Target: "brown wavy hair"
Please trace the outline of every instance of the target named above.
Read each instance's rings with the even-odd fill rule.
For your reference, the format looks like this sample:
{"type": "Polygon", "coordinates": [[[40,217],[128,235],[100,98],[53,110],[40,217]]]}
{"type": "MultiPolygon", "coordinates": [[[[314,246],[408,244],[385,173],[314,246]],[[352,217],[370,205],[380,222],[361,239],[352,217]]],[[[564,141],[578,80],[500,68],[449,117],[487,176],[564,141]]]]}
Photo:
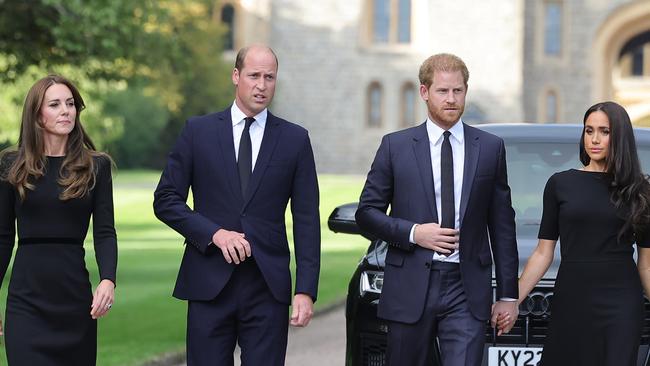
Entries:
{"type": "Polygon", "coordinates": [[[7,150],[3,153],[2,160],[10,155],[12,161],[4,179],[14,186],[18,191],[20,198],[24,200],[28,190],[33,190],[35,181],[44,175],[46,162],[43,128],[40,114],[46,90],[54,84],[63,84],[71,91],[76,109],[75,123],[66,143],[66,154],[59,172],[58,184],[64,188],[59,196],[60,200],[67,200],[82,197],[95,187],[96,163],[94,157],[103,156],[110,158],[106,154],[97,152],[94,144],[83,128],[80,117],[81,112],[85,109],[85,104],[77,88],[67,79],[59,75],[50,75],[37,81],[30,89],[26,97],[23,109],[19,139],[17,149],[7,150]]]}

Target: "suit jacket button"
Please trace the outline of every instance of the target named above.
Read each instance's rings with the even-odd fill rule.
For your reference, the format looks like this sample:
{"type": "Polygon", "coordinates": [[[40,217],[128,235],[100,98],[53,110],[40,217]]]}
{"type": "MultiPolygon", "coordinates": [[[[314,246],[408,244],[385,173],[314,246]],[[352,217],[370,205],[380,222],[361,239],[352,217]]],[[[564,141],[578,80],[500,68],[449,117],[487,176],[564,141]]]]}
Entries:
{"type": "Polygon", "coordinates": [[[246,217],[246,213],[242,213],[241,216],[242,217],[246,217]]]}
{"type": "Polygon", "coordinates": [[[425,263],[425,267],[428,269],[432,268],[431,267],[431,263],[430,262],[426,262],[428,263],[425,263]]]}

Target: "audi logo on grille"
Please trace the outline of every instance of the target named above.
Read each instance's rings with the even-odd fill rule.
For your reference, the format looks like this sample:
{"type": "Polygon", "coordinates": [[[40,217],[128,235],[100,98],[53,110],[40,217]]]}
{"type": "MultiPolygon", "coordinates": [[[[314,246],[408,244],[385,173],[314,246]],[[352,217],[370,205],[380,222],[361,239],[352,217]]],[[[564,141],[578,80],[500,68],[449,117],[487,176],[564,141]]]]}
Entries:
{"type": "Polygon", "coordinates": [[[519,309],[520,315],[526,316],[531,315],[540,317],[543,316],[551,316],[551,309],[550,309],[553,296],[553,293],[532,292],[534,293],[529,294],[525,300],[520,304],[519,309]]]}

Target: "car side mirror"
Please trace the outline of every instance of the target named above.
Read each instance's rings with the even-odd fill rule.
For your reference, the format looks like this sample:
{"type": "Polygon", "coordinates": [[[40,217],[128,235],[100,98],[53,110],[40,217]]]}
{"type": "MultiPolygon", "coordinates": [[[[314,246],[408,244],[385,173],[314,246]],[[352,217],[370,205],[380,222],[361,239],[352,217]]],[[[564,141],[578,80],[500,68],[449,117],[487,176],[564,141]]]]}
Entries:
{"type": "Polygon", "coordinates": [[[358,226],[355,219],[355,214],[359,203],[349,203],[337,207],[333,210],[328,219],[328,226],[331,231],[338,233],[342,233],[362,235],[364,237],[370,240],[375,240],[375,237],[361,230],[358,226]]]}

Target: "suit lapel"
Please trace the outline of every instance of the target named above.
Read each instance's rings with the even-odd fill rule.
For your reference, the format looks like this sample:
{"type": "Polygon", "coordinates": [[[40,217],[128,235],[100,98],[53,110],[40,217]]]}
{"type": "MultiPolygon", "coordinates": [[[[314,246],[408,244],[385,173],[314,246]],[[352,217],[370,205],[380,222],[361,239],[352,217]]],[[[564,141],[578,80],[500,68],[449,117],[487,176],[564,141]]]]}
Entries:
{"type": "Polygon", "coordinates": [[[260,148],[246,193],[244,196],[244,208],[254,195],[261,181],[280,136],[279,120],[269,112],[268,113],[267,120],[260,148]]]}
{"type": "Polygon", "coordinates": [[[478,163],[478,159],[480,151],[479,137],[474,133],[473,129],[464,124],[463,125],[464,129],[465,149],[464,169],[461,196],[459,219],[462,227],[463,218],[466,211],[468,202],[478,163]]]}
{"type": "Polygon", "coordinates": [[[242,197],[240,186],[238,170],[234,148],[232,119],[231,121],[230,107],[228,109],[222,112],[218,116],[217,129],[219,146],[224,160],[224,170],[233,193],[238,197],[242,197]]]}
{"type": "Polygon", "coordinates": [[[434,221],[438,222],[436,205],[434,191],[434,185],[431,158],[430,145],[425,122],[416,128],[413,140],[414,141],[413,148],[417,163],[418,170],[423,186],[429,210],[431,215],[434,219],[434,221]]]}

